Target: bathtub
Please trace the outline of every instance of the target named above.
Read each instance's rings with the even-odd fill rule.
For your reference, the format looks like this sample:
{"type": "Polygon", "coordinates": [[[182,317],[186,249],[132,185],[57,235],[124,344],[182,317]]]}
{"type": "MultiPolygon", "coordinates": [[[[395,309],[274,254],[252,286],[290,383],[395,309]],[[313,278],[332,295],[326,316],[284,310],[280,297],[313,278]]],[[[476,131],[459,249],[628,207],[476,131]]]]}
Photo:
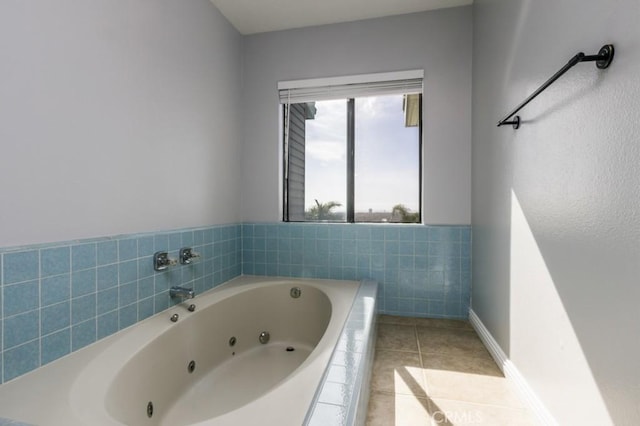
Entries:
{"type": "MultiPolygon", "coordinates": [[[[308,280],[242,276],[178,305],[32,372],[0,386],[0,416],[38,425],[276,425],[324,424],[335,404],[326,402],[332,372],[347,354],[358,355],[347,359],[358,360],[355,377],[341,389],[351,388],[352,394],[342,401],[343,405],[359,405],[361,414],[342,413],[338,424],[362,423],[362,406],[366,407],[366,390],[359,389],[366,380],[373,347],[366,338],[372,335],[374,304],[364,304],[362,284],[354,281],[308,280]],[[189,304],[196,305],[193,312],[188,309],[189,304]]],[[[369,287],[367,292],[375,297],[375,287],[369,287]]],[[[353,411],[359,407],[343,407],[353,411]]]]}

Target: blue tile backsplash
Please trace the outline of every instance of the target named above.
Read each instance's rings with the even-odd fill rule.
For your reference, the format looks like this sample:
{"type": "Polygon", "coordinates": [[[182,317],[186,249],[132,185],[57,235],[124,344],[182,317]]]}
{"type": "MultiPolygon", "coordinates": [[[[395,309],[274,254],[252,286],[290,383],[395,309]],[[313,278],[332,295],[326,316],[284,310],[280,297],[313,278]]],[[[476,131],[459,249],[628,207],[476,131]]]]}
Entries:
{"type": "Polygon", "coordinates": [[[371,278],[378,282],[378,311],[382,313],[408,316],[454,318],[467,318],[470,301],[471,273],[471,226],[442,226],[374,224],[246,223],[242,225],[242,268],[244,274],[356,280],[371,278]]]}
{"type": "Polygon", "coordinates": [[[211,227],[149,234],[131,235],[13,248],[0,248],[0,383],[5,382],[94,342],[167,308],[172,304],[167,291],[171,285],[182,285],[194,288],[197,294],[241,274],[241,225],[222,225],[211,227]],[[190,265],[177,265],[164,272],[154,272],[152,264],[153,252],[168,249],[172,258],[177,258],[179,249],[186,246],[193,247],[201,256],[197,263],[190,265]]]}
{"type": "Polygon", "coordinates": [[[373,224],[245,223],[149,234],[129,235],[15,248],[0,248],[0,384],[72,352],[168,308],[173,303],[168,296],[169,286],[177,285],[192,287],[200,293],[241,274],[358,280],[373,279],[378,282],[378,312],[406,316],[453,318],[467,318],[470,301],[471,226],[442,226],[373,224]],[[202,255],[194,264],[174,266],[163,272],[154,272],[152,265],[154,251],[169,250],[171,258],[177,258],[180,247],[192,247],[202,255]]]}

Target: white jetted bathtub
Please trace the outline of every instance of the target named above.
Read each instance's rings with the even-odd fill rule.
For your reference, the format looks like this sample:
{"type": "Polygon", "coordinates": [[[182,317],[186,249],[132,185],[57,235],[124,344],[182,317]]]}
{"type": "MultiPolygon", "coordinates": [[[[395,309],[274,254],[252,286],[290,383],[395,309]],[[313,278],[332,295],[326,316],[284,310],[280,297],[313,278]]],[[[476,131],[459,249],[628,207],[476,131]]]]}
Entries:
{"type": "Polygon", "coordinates": [[[0,386],[0,416],[38,425],[172,425],[304,425],[318,400],[334,349],[340,340],[360,285],[354,281],[309,280],[254,277],[239,277],[229,282],[17,379],[0,386]],[[197,307],[193,313],[186,308],[192,302],[197,307]],[[178,315],[177,321],[170,320],[174,313],[178,315]]]}

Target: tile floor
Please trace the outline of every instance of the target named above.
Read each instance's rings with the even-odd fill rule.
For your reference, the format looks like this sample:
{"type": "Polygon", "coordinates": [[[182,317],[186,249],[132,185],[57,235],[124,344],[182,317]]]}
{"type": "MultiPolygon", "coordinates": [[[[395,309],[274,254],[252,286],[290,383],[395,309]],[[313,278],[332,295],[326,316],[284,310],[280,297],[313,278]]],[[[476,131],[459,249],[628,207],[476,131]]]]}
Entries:
{"type": "Polygon", "coordinates": [[[382,315],[378,317],[378,331],[367,420],[367,426],[376,426],[505,425],[512,426],[537,425],[536,420],[525,407],[486,349],[468,321],[398,317],[382,315]]]}

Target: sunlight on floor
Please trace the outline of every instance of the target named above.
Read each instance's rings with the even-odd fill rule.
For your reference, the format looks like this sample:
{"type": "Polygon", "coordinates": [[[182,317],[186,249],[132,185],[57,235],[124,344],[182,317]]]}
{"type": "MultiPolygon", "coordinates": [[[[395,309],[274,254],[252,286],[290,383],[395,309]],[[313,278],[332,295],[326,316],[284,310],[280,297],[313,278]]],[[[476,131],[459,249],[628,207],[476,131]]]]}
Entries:
{"type": "Polygon", "coordinates": [[[502,374],[468,322],[452,320],[395,317],[382,315],[378,321],[378,333],[367,421],[367,426],[464,425],[536,425],[535,421],[502,374]]]}

